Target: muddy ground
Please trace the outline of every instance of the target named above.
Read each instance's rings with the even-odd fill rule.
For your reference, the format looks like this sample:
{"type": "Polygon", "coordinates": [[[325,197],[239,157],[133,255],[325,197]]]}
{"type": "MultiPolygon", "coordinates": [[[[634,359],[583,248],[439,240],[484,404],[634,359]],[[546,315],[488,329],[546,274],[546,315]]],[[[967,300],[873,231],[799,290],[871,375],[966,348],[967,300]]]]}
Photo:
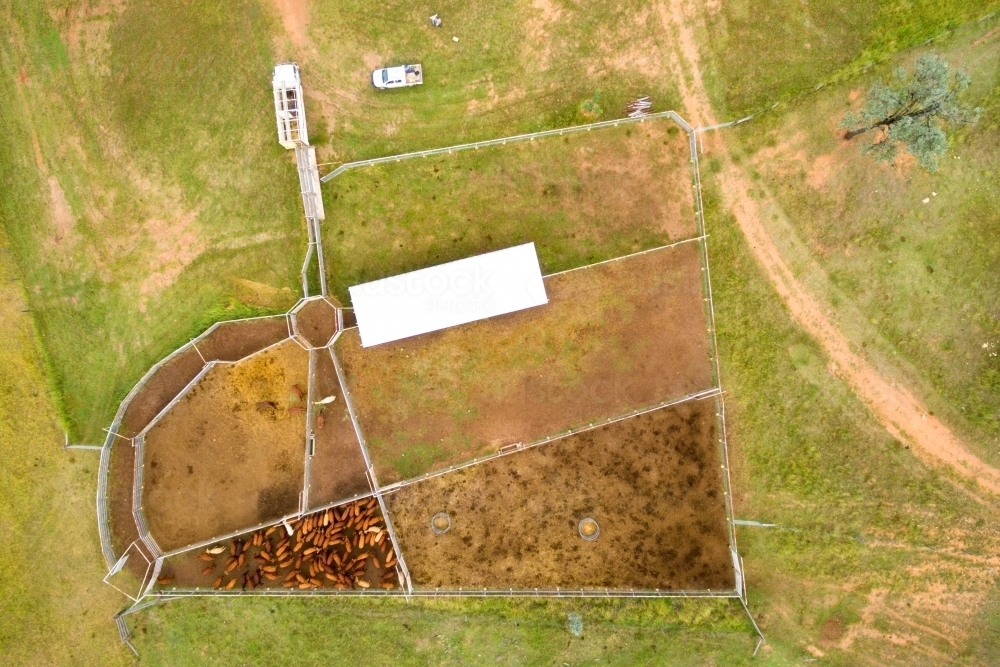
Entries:
{"type": "Polygon", "coordinates": [[[309,515],[290,524],[294,532],[290,537],[282,525],[248,533],[202,550],[184,552],[166,559],[158,580],[159,588],[168,590],[172,588],[189,589],[193,588],[244,591],[259,588],[283,588],[301,590],[320,588],[395,591],[400,589],[394,566],[395,558],[381,514],[373,497],[309,515]]]}
{"type": "Polygon", "coordinates": [[[298,333],[313,347],[326,347],[337,330],[336,308],[323,298],[306,303],[294,316],[298,333]]]}
{"type": "Polygon", "coordinates": [[[577,427],[709,388],[713,385],[702,286],[701,264],[697,242],[691,242],[545,278],[548,305],[363,350],[356,328],[343,332],[335,347],[381,484],[409,478],[496,450],[511,443],[535,441],[577,427]]]}
{"type": "Polygon", "coordinates": [[[727,540],[725,506],[717,444],[716,401],[710,398],[665,408],[403,487],[387,496],[388,510],[415,588],[588,589],[733,590],[734,574],[727,540]],[[577,532],[578,523],[589,516],[598,522],[601,532],[595,541],[585,541],[577,532]],[[448,512],[452,528],[442,535],[434,534],[429,523],[436,512],[448,512]]]}
{"type": "Polygon", "coordinates": [[[297,509],[302,486],[305,449],[305,392],[307,388],[308,354],[296,342],[291,340],[238,363],[214,368],[151,429],[146,438],[143,506],[152,536],[165,551],[278,518],[297,509]]]}
{"type": "Polygon", "coordinates": [[[309,497],[309,507],[316,507],[371,491],[365,471],[366,467],[359,443],[344,400],[329,349],[315,350],[316,357],[314,402],[318,402],[331,396],[335,397],[332,403],[314,406],[314,418],[315,450],[310,462],[309,497]]]}
{"type": "Polygon", "coordinates": [[[236,361],[289,337],[290,333],[287,316],[282,315],[271,318],[264,318],[242,321],[222,322],[203,340],[197,343],[198,349],[206,360],[236,361]]]}

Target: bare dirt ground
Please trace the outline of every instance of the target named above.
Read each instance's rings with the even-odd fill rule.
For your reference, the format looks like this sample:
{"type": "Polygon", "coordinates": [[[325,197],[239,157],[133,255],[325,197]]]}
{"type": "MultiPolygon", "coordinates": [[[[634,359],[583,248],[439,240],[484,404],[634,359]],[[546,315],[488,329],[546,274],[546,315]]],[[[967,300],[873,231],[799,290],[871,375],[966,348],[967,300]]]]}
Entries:
{"type": "Polygon", "coordinates": [[[396,557],[375,498],[368,498],[305,516],[291,523],[293,534],[289,536],[281,525],[248,533],[205,549],[178,554],[165,560],[158,582],[160,589],[193,588],[228,590],[239,592],[261,588],[281,588],[303,590],[322,588],[393,591],[400,588],[394,566],[396,557]]]}
{"type": "Polygon", "coordinates": [[[189,348],[160,368],[132,400],[124,413],[118,433],[126,437],[133,437],[143,430],[181,391],[204,368],[204,362],[196,350],[189,348]]]}
{"type": "MultiPolygon", "coordinates": [[[[706,142],[722,158],[723,168],[719,177],[727,207],[732,210],[757,260],[796,321],[821,343],[835,372],[846,380],[888,431],[896,438],[912,443],[917,454],[930,464],[946,464],[963,476],[972,479],[993,492],[1000,493],[1000,471],[980,460],[906,388],[884,378],[860,355],[853,351],[848,341],[827,315],[824,309],[796,278],[780,254],[761,219],[758,202],[751,196],[752,184],[742,170],[730,160],[720,132],[705,136],[706,142]]],[[[676,36],[683,64],[677,64],[679,85],[689,121],[693,125],[710,125],[716,123],[702,78],[698,53],[691,20],[685,13],[683,0],[670,0],[659,4],[665,29],[676,36]]]]}
{"type": "Polygon", "coordinates": [[[337,320],[335,307],[324,299],[317,299],[306,304],[294,315],[298,333],[313,347],[319,348],[327,346],[337,330],[337,320]]]}
{"type": "Polygon", "coordinates": [[[716,400],[703,399],[655,411],[405,486],[385,498],[415,588],[617,589],[722,590],[734,588],[734,576],[725,527],[725,507],[717,443],[716,400]],[[580,520],[589,517],[597,520],[601,532],[595,541],[583,540],[577,531],[580,520]],[[430,521],[438,511],[449,514],[451,528],[440,536],[431,529],[430,521]]]}
{"type": "Polygon", "coordinates": [[[345,331],[335,346],[380,483],[388,483],[462,462],[512,443],[525,443],[712,387],[712,379],[697,241],[691,242],[545,278],[548,305],[368,349],[361,348],[357,329],[345,331]]]}
{"type": "MultiPolygon", "coordinates": [[[[109,519],[112,544],[115,556],[120,558],[131,543],[139,538],[138,530],[132,511],[133,503],[134,463],[134,449],[130,443],[118,438],[111,451],[108,492],[109,519]]],[[[136,576],[142,577],[144,572],[134,569],[139,563],[126,562],[136,576]]]]}
{"type": "Polygon", "coordinates": [[[128,405],[118,433],[126,437],[133,437],[142,431],[163,409],[202,370],[205,362],[214,360],[235,361],[288,337],[289,333],[285,316],[247,321],[223,323],[194,349],[188,349],[160,368],[128,405]]]}
{"type": "Polygon", "coordinates": [[[243,321],[223,322],[210,334],[196,345],[205,360],[237,361],[289,337],[290,333],[286,316],[280,316],[243,321]]]}
{"type": "Polygon", "coordinates": [[[275,519],[296,510],[302,485],[305,450],[305,407],[299,393],[307,389],[308,353],[292,340],[236,364],[215,367],[147,433],[143,505],[151,533],[163,550],[170,550],[239,529],[275,519]]]}
{"type": "Polygon", "coordinates": [[[323,400],[331,396],[335,397],[333,402],[322,406],[315,406],[313,427],[316,441],[314,454],[311,458],[309,484],[309,503],[312,508],[372,491],[365,473],[366,466],[336,373],[330,350],[317,350],[314,402],[323,400]]]}
{"type": "Polygon", "coordinates": [[[308,35],[309,12],[312,0],[273,0],[274,5],[281,19],[283,27],[291,42],[298,50],[310,45],[308,35]]]}

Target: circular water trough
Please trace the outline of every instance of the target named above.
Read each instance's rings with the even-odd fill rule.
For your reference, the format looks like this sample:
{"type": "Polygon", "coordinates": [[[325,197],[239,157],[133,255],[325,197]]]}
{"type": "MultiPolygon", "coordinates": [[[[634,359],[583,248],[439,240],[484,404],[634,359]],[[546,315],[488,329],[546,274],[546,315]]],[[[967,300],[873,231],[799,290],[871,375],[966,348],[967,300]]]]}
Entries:
{"type": "Polygon", "coordinates": [[[430,525],[433,532],[440,535],[446,533],[450,528],[451,523],[449,514],[442,512],[438,512],[431,518],[430,525]]]}
{"type": "Polygon", "coordinates": [[[588,517],[581,520],[578,525],[578,534],[584,539],[590,541],[596,540],[600,534],[600,525],[592,518],[588,517]]]}

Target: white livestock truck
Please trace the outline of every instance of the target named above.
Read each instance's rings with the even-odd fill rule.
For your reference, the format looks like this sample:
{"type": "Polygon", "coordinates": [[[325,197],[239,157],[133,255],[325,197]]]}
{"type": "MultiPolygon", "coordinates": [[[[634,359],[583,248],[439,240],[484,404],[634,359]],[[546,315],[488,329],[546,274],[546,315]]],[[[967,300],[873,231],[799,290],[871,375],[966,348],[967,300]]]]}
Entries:
{"type": "Polygon", "coordinates": [[[423,83],[422,74],[422,68],[421,64],[413,64],[377,69],[372,72],[372,82],[375,87],[379,89],[385,89],[419,85],[423,83]]]}

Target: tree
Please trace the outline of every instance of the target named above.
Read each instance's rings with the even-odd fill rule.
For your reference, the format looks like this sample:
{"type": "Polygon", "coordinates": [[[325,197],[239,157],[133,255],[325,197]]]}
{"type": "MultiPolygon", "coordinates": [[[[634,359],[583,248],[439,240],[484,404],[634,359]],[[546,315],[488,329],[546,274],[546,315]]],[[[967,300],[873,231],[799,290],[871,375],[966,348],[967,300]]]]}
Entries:
{"type": "Polygon", "coordinates": [[[948,139],[941,125],[948,124],[967,124],[975,121],[981,111],[962,102],[959,97],[969,88],[970,78],[958,70],[951,77],[948,63],[935,54],[925,54],[917,60],[912,77],[902,67],[895,71],[895,80],[887,83],[880,79],[872,85],[864,105],[859,112],[848,112],[840,126],[849,129],[846,135],[847,140],[875,129],[881,129],[880,136],[863,150],[879,161],[891,161],[896,155],[900,143],[917,159],[919,164],[930,171],[936,171],[939,159],[948,149],[948,139]]]}

